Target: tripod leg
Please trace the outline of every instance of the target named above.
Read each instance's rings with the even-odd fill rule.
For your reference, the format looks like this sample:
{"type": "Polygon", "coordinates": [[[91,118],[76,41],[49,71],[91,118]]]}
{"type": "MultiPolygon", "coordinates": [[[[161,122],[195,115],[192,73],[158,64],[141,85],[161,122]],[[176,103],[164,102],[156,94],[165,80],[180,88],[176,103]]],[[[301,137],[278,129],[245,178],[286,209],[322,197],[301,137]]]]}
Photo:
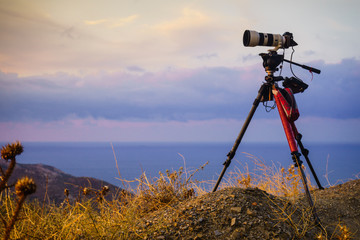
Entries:
{"type": "Polygon", "coordinates": [[[308,165],[317,184],[319,189],[324,189],[321,184],[313,167],[308,156],[309,152],[309,150],[304,147],[301,141],[302,137],[302,136],[297,130],[294,122],[292,122],[292,127],[295,133],[295,138],[300,148],[302,154],[305,158],[308,165]]]}
{"type": "Polygon", "coordinates": [[[295,165],[299,170],[305,191],[309,204],[312,209],[312,214],[315,220],[315,223],[321,227],[320,219],[319,218],[316,212],[316,210],[310,193],[305,175],[305,174],[302,168],[302,162],[300,159],[300,154],[297,147],[294,132],[298,131],[296,129],[293,129],[293,125],[292,122],[290,122],[285,113],[280,100],[280,94],[278,89],[274,88],[274,91],[273,91],[277,107],[285,133],[291,152],[295,165]]]}
{"type": "Polygon", "coordinates": [[[268,84],[264,83],[260,88],[257,96],[253,103],[253,105],[247,117],[239,134],[231,150],[227,155],[227,160],[223,163],[224,167],[212,191],[212,193],[216,191],[227,169],[231,163],[231,161],[235,155],[237,149],[240,143],[254,114],[263,96],[266,91],[270,87],[268,84]]]}
{"type": "Polygon", "coordinates": [[[300,154],[297,152],[293,152],[292,155],[295,166],[298,167],[299,172],[302,180],[305,191],[309,204],[312,210],[312,214],[314,218],[316,225],[321,226],[321,223],[316,211],[311,195],[310,191],[308,187],[307,181],[305,175],[305,174],[302,168],[302,162],[300,159],[300,154]]]}

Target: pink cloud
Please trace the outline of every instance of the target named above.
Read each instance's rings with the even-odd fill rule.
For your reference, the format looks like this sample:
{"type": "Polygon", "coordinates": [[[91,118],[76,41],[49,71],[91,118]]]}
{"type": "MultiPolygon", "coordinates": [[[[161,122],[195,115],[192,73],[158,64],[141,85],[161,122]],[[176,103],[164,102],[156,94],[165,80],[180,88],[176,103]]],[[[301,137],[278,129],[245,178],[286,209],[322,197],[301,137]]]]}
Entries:
{"type": "MultiPolygon", "coordinates": [[[[100,141],[111,142],[109,141],[166,142],[234,142],[242,126],[244,119],[235,120],[231,119],[194,120],[183,122],[174,121],[160,122],[145,122],[121,121],[87,118],[89,119],[70,119],[61,121],[47,122],[34,122],[24,123],[0,122],[0,141],[13,141],[17,140],[24,141],[100,141]]],[[[360,119],[334,119],[305,117],[298,120],[297,124],[299,131],[303,134],[306,141],[321,142],[360,142],[360,137],[353,132],[360,132],[360,119]]],[[[262,119],[254,118],[249,126],[243,140],[245,142],[286,142],[285,136],[279,119],[262,119]]]]}

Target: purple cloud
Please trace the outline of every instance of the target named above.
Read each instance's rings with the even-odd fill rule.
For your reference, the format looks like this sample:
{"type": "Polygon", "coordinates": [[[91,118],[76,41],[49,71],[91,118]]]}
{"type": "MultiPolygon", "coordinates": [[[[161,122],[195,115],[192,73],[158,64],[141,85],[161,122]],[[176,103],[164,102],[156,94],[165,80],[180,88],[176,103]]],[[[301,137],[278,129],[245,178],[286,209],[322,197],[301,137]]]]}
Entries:
{"type": "MultiPolygon", "coordinates": [[[[244,68],[232,68],[220,67],[193,69],[180,69],[155,73],[146,72],[133,74],[121,72],[113,73],[102,72],[97,74],[80,77],[62,73],[51,75],[24,77],[20,77],[15,74],[0,73],[0,106],[1,110],[0,121],[26,121],[30,120],[45,121],[56,121],[70,117],[118,120],[123,121],[138,120],[145,121],[181,121],[219,119],[240,119],[246,117],[265,75],[262,65],[244,68]]],[[[309,87],[305,92],[296,95],[301,114],[305,116],[337,118],[360,118],[360,112],[354,104],[358,97],[358,89],[360,89],[360,61],[355,59],[348,59],[336,64],[315,63],[316,67],[322,70],[321,74],[314,76],[314,80],[308,83],[309,87]]],[[[257,113],[258,117],[274,118],[276,114],[266,114],[261,105],[257,113]]],[[[303,69],[295,72],[305,72],[303,69]]]]}

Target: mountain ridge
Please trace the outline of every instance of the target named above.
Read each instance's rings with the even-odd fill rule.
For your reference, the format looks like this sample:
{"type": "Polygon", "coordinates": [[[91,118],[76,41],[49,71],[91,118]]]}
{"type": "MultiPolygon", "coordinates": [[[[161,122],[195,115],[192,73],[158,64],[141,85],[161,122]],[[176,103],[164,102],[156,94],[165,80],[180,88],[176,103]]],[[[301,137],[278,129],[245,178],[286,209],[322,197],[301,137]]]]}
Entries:
{"type": "MultiPolygon", "coordinates": [[[[75,200],[80,196],[80,192],[85,188],[95,190],[101,190],[104,186],[108,187],[110,192],[109,196],[114,195],[123,189],[102,180],[90,177],[77,177],[62,171],[52,166],[43,164],[25,164],[17,163],[15,168],[8,182],[10,185],[15,184],[16,180],[22,177],[27,176],[35,181],[38,190],[33,194],[29,196],[29,199],[37,199],[41,201],[46,200],[52,202],[59,203],[63,202],[66,198],[64,191],[66,188],[69,194],[68,196],[69,200],[75,200]]],[[[1,168],[5,169],[7,168],[7,164],[3,162],[0,163],[1,168]]]]}

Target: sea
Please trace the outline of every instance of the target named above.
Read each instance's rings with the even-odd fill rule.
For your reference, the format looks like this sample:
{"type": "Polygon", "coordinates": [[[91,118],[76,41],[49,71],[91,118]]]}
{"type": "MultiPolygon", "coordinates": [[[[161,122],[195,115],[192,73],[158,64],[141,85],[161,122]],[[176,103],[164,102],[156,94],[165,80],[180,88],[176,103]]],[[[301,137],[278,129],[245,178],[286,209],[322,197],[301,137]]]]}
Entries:
{"type": "MultiPolygon", "coordinates": [[[[193,173],[193,180],[209,182],[215,182],[223,169],[223,164],[227,157],[228,152],[232,149],[233,143],[183,143],[121,142],[23,142],[24,151],[17,159],[17,163],[30,164],[44,164],[53,166],[66,173],[76,176],[97,178],[123,188],[125,182],[133,187],[137,185],[142,174],[146,175],[149,180],[159,178],[159,172],[166,174],[166,170],[177,171],[182,167],[188,177],[193,173]]],[[[309,158],[320,181],[324,187],[334,185],[360,177],[360,144],[338,143],[303,143],[309,151],[309,158]]],[[[253,163],[254,158],[259,160],[278,169],[282,167],[287,168],[293,163],[287,143],[241,143],[236,152],[235,156],[225,174],[224,179],[229,178],[231,174],[247,165],[250,172],[256,167],[253,163]]],[[[308,167],[305,158],[301,156],[305,166],[308,167]]],[[[6,144],[1,142],[2,146],[6,144]]]]}

